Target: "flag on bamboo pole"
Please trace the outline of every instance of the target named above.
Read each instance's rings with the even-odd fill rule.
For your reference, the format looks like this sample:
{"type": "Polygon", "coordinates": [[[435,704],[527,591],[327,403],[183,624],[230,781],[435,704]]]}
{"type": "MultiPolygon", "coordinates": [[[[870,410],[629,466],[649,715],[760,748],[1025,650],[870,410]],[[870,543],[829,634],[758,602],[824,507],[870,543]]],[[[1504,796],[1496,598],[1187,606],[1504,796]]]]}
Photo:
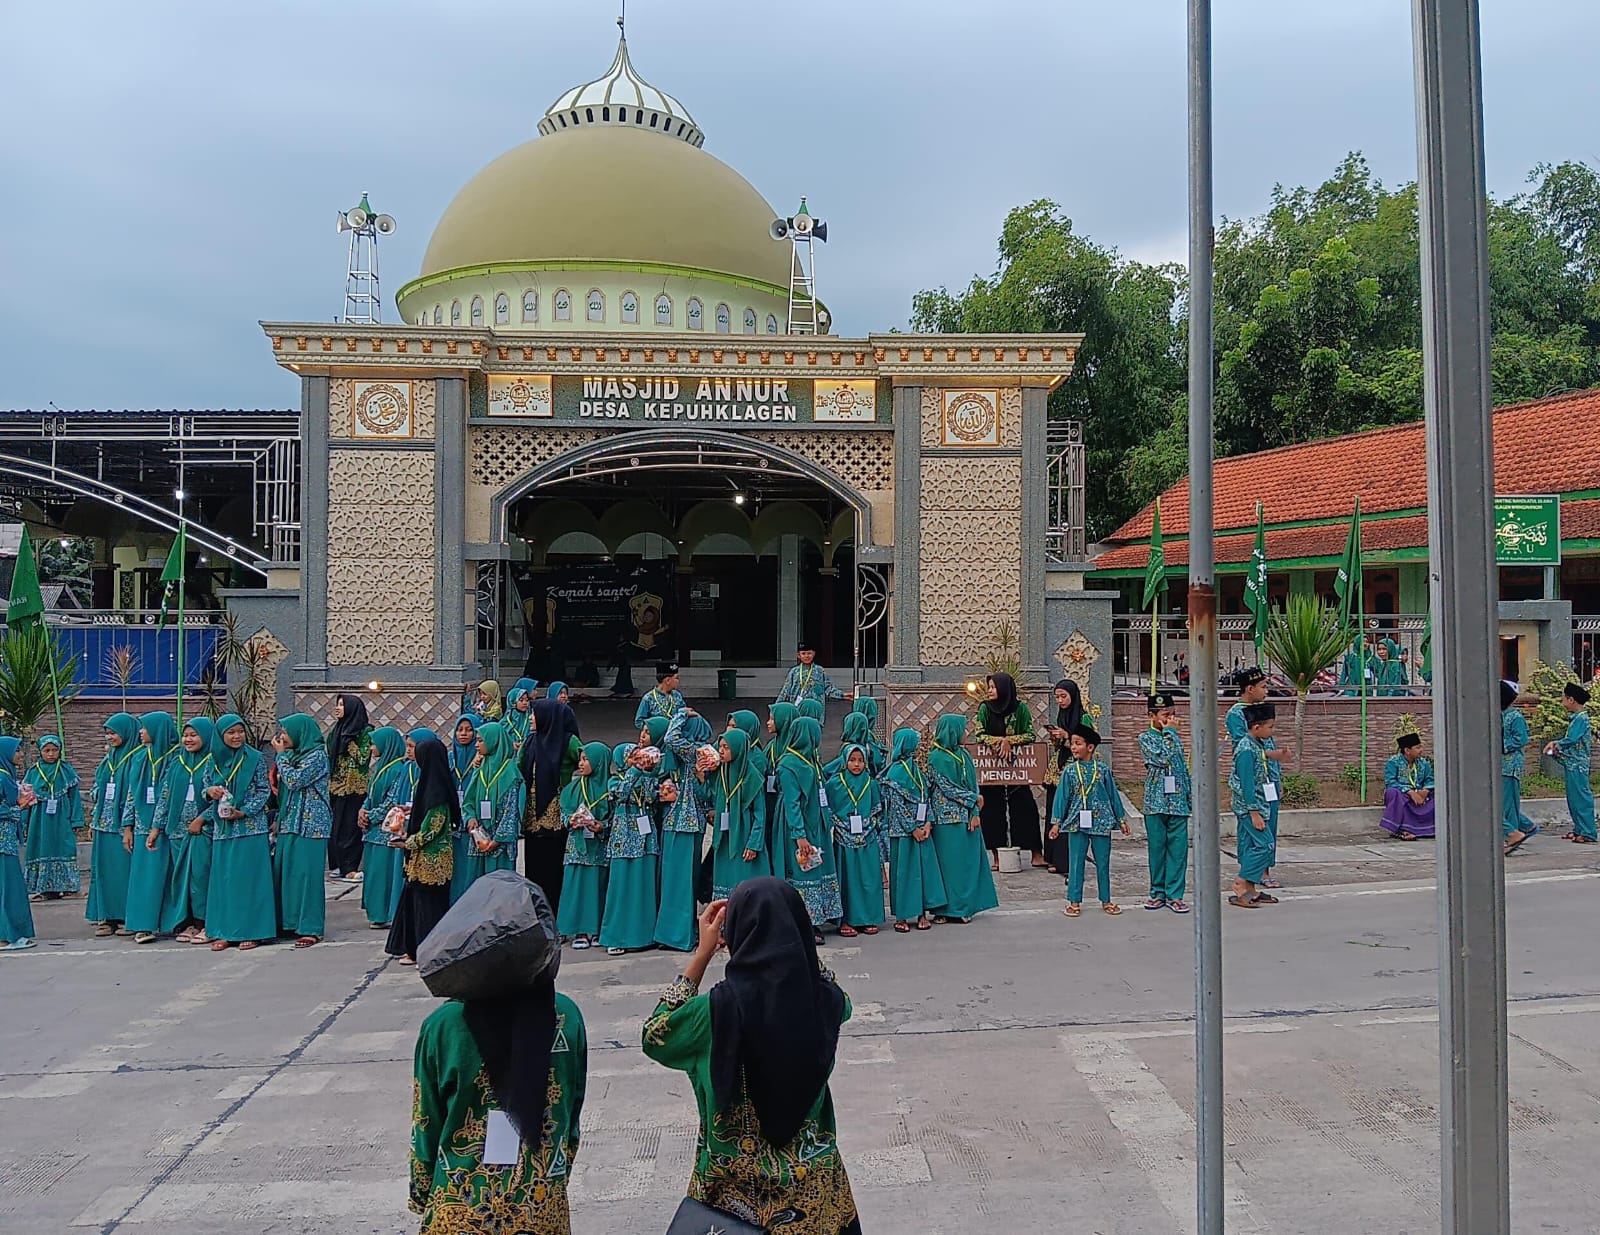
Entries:
{"type": "Polygon", "coordinates": [[[1154,511],[1149,555],[1146,570],[1142,609],[1151,610],[1157,602],[1160,590],[1166,578],[1166,566],[1160,520],[1160,501],[1157,497],[1154,511]]]}
{"type": "Polygon", "coordinates": [[[1259,659],[1261,647],[1267,633],[1269,614],[1266,543],[1263,506],[1258,502],[1256,538],[1250,561],[1245,590],[1245,606],[1253,614],[1252,635],[1259,659]]]}
{"type": "Polygon", "coordinates": [[[183,582],[186,551],[186,533],[184,525],[180,523],[179,529],[170,551],[159,580],[164,586],[157,625],[158,629],[168,626],[174,602],[183,582]]]}
{"type": "MultiPolygon", "coordinates": [[[[1334,589],[1338,602],[1341,624],[1348,629],[1352,623],[1353,606],[1357,604],[1361,578],[1361,519],[1359,494],[1357,495],[1354,510],[1345,548],[1334,581],[1334,589]]],[[[1359,622],[1361,616],[1356,612],[1355,621],[1359,622]]]]}
{"type": "Polygon", "coordinates": [[[6,617],[8,627],[19,630],[26,629],[43,624],[44,605],[35,557],[27,528],[24,524],[17,558],[14,566],[6,617]]]}

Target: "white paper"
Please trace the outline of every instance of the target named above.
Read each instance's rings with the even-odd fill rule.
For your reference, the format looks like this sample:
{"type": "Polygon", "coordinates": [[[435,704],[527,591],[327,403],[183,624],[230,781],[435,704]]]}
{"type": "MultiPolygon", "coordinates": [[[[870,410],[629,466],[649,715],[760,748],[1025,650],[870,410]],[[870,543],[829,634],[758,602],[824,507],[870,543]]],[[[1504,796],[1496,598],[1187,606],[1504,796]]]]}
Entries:
{"type": "Polygon", "coordinates": [[[105,801],[109,803],[115,800],[117,782],[113,779],[107,781],[105,788],[105,801]]]}
{"type": "Polygon", "coordinates": [[[487,1116],[486,1136],[482,1162],[484,1166],[505,1166],[516,1165],[520,1158],[520,1140],[514,1127],[504,1111],[490,1110],[487,1116]]]}
{"type": "Polygon", "coordinates": [[[479,818],[486,821],[492,819],[492,802],[480,799],[479,808],[479,818]]]}
{"type": "Polygon", "coordinates": [[[926,822],[927,811],[927,807],[926,803],[918,803],[917,812],[916,816],[918,824],[926,822]]]}
{"type": "Polygon", "coordinates": [[[649,835],[654,830],[649,816],[641,814],[637,817],[636,824],[638,832],[641,836],[649,835]]]}
{"type": "Polygon", "coordinates": [[[864,831],[864,822],[861,816],[857,814],[852,814],[849,819],[849,828],[852,835],[861,835],[864,831]]]}
{"type": "Polygon", "coordinates": [[[156,790],[154,786],[147,786],[145,793],[146,804],[150,805],[154,805],[156,801],[156,790]]]}
{"type": "Polygon", "coordinates": [[[720,813],[719,826],[719,830],[724,833],[730,831],[730,817],[729,812],[725,811],[720,813]]]}
{"type": "Polygon", "coordinates": [[[829,804],[827,794],[824,788],[819,787],[818,792],[819,802],[823,809],[827,809],[829,804]]]}
{"type": "Polygon", "coordinates": [[[767,776],[766,785],[766,790],[769,794],[777,792],[777,778],[775,774],[767,776]]]}
{"type": "Polygon", "coordinates": [[[1279,794],[1277,784],[1269,780],[1263,785],[1263,796],[1268,803],[1276,803],[1279,799],[1279,794]]]}
{"type": "Polygon", "coordinates": [[[1175,794],[1178,790],[1175,776],[1169,775],[1164,778],[1163,792],[1166,794],[1175,794]]]}
{"type": "Polygon", "coordinates": [[[195,800],[195,788],[192,781],[187,788],[185,798],[185,803],[193,803],[195,800]]]}
{"type": "Polygon", "coordinates": [[[54,798],[49,798],[45,800],[45,815],[50,816],[57,814],[57,800],[54,798]]]}
{"type": "Polygon", "coordinates": [[[1085,830],[1092,829],[1094,824],[1093,814],[1092,810],[1081,810],[1079,813],[1079,820],[1078,825],[1081,830],[1085,830]]]}

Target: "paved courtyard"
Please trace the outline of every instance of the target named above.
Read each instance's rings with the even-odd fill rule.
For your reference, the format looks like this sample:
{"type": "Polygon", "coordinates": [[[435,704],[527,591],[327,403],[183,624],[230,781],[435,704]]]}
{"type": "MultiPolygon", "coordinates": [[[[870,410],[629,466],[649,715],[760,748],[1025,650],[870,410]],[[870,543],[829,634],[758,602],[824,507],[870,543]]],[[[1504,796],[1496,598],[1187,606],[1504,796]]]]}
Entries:
{"type": "MultiPolygon", "coordinates": [[[[412,972],[387,961],[350,894],[330,886],[330,942],[302,954],[279,946],[248,954],[85,938],[81,901],[37,906],[42,944],[35,953],[0,958],[0,1230],[38,1235],[61,1232],[397,1235],[416,1228],[405,1209],[411,1047],[417,1025],[435,1004],[412,972]]],[[[1192,920],[1136,908],[1141,846],[1118,848],[1120,920],[1091,911],[1073,924],[1057,914],[1058,880],[1041,875],[1006,876],[1003,908],[971,926],[829,944],[827,955],[856,1002],[834,1081],[844,1149],[869,1235],[1058,1231],[1174,1235],[1193,1229],[1192,920]]],[[[1375,844],[1287,848],[1281,907],[1226,916],[1229,1232],[1419,1234],[1437,1230],[1437,1044],[1432,847],[1375,844]]],[[[1513,1205],[1517,1231],[1592,1232],[1600,1198],[1591,1152],[1600,1106],[1600,977],[1592,953],[1600,875],[1585,851],[1543,838],[1509,863],[1513,1205]]],[[[568,953],[560,984],[584,1009],[591,1042],[589,1084],[574,1191],[575,1230],[585,1235],[662,1231],[686,1179],[696,1130],[686,1081],[649,1064],[638,1051],[639,1024],[679,965],[664,953],[622,958],[568,953]]]]}

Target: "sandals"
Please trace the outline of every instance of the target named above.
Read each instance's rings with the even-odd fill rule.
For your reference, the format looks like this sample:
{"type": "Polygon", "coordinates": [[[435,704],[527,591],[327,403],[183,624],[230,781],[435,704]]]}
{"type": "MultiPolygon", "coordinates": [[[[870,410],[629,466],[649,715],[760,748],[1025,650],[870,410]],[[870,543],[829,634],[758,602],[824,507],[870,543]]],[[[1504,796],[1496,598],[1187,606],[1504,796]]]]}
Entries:
{"type": "Polygon", "coordinates": [[[1574,833],[1571,838],[1572,842],[1578,844],[1593,844],[1597,843],[1595,838],[1579,835],[1574,833]]]}
{"type": "Polygon", "coordinates": [[[1529,837],[1526,833],[1520,835],[1514,840],[1509,840],[1505,843],[1503,851],[1503,856],[1509,857],[1525,844],[1529,837]]]}
{"type": "Polygon", "coordinates": [[[293,947],[298,950],[309,948],[321,941],[318,937],[306,935],[302,935],[295,940],[293,947]]]}
{"type": "Polygon", "coordinates": [[[1118,916],[1123,912],[1120,906],[1114,902],[1104,902],[1101,906],[1103,913],[1109,916],[1118,916]]]}
{"type": "Polygon", "coordinates": [[[399,958],[399,964],[403,966],[413,967],[417,964],[414,958],[409,956],[403,956],[399,958]]]}
{"type": "Polygon", "coordinates": [[[626,949],[618,947],[608,947],[606,950],[608,956],[615,957],[626,955],[626,949]]]}
{"type": "Polygon", "coordinates": [[[1063,916],[1070,918],[1077,918],[1081,916],[1081,905],[1069,902],[1062,910],[1063,916]]]}
{"type": "Polygon", "coordinates": [[[210,944],[212,941],[202,928],[196,931],[188,938],[187,942],[194,945],[203,945],[210,944]]]}
{"type": "Polygon", "coordinates": [[[1257,900],[1248,899],[1235,895],[1228,896],[1228,903],[1232,906],[1249,909],[1256,909],[1261,907],[1257,900]]]}
{"type": "Polygon", "coordinates": [[[134,935],[134,944],[141,945],[152,943],[157,940],[157,935],[153,932],[139,932],[134,935]]]}
{"type": "Polygon", "coordinates": [[[1143,905],[1143,909],[1151,911],[1156,911],[1166,907],[1167,901],[1161,897],[1150,897],[1143,905]]]}
{"type": "Polygon", "coordinates": [[[932,923],[923,919],[919,919],[914,925],[914,929],[918,931],[927,931],[932,929],[932,923]]]}
{"type": "Polygon", "coordinates": [[[1172,913],[1183,915],[1191,912],[1191,907],[1184,901],[1180,899],[1167,902],[1166,906],[1172,913]]]}
{"type": "Polygon", "coordinates": [[[106,937],[110,937],[116,935],[116,928],[111,922],[102,922],[97,925],[92,935],[97,938],[106,937]]]}
{"type": "Polygon", "coordinates": [[[859,936],[860,932],[855,928],[847,924],[839,927],[839,933],[841,937],[850,938],[855,938],[859,936]]]}
{"type": "Polygon", "coordinates": [[[1269,877],[1262,880],[1258,886],[1270,889],[1281,889],[1283,884],[1275,877],[1269,877]]]}
{"type": "Polygon", "coordinates": [[[873,925],[869,925],[860,928],[860,934],[870,936],[874,936],[880,933],[880,928],[873,925]]]}
{"type": "Polygon", "coordinates": [[[897,933],[909,933],[912,928],[908,922],[904,921],[896,921],[893,925],[893,930],[897,933]]]}
{"type": "Polygon", "coordinates": [[[1276,904],[1280,903],[1280,899],[1265,892],[1258,892],[1254,902],[1257,904],[1276,904]]]}
{"type": "Polygon", "coordinates": [[[176,941],[188,943],[193,941],[193,937],[196,932],[193,926],[183,928],[173,936],[176,941]]]}
{"type": "Polygon", "coordinates": [[[260,941],[249,940],[239,943],[238,948],[241,952],[255,949],[260,946],[260,941]]]}
{"type": "Polygon", "coordinates": [[[228,941],[219,939],[210,942],[210,949],[214,952],[221,952],[227,950],[230,945],[228,941]]]}

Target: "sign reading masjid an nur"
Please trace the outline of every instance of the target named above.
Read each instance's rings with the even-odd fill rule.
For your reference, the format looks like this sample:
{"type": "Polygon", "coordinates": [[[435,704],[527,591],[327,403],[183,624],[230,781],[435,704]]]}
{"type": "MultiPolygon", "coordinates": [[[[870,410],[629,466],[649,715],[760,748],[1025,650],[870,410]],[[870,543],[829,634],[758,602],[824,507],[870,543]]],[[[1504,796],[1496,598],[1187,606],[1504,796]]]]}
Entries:
{"type": "Polygon", "coordinates": [[[491,374],[488,378],[487,415],[492,418],[529,418],[575,423],[697,424],[732,428],[803,424],[867,425],[891,422],[890,384],[870,379],[802,379],[765,376],[717,377],[604,374],[590,376],[562,375],[491,374]]]}

